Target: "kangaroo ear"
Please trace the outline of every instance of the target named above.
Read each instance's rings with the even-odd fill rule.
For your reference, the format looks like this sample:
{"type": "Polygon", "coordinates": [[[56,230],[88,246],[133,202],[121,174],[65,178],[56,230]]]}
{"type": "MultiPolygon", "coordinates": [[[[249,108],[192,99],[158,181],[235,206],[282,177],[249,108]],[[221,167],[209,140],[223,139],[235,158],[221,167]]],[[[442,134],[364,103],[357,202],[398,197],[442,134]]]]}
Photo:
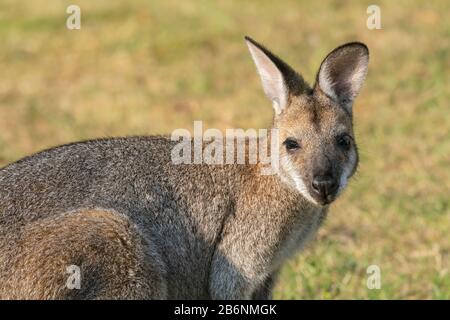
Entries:
{"type": "Polygon", "coordinates": [[[272,102],[277,115],[281,113],[287,106],[290,94],[298,95],[304,89],[305,84],[301,76],[296,73],[291,67],[263,46],[249,37],[245,37],[245,39],[252,57],[254,61],[261,79],[264,91],[267,96],[272,102]]]}
{"type": "Polygon", "coordinates": [[[326,95],[337,102],[351,112],[352,105],[361,88],[367,73],[369,58],[369,52],[367,46],[361,43],[355,42],[346,44],[335,49],[325,58],[320,67],[316,80],[315,90],[319,87],[326,95]]]}

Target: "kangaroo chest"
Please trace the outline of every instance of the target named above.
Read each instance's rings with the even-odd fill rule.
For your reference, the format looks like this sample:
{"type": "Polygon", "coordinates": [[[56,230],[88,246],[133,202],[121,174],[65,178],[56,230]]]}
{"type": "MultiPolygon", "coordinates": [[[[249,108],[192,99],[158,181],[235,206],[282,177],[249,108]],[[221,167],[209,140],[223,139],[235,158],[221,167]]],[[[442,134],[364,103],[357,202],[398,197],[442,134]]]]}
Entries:
{"type": "Polygon", "coordinates": [[[275,253],[274,262],[274,269],[279,268],[282,263],[304,247],[315,234],[327,215],[327,209],[321,208],[314,208],[309,210],[296,213],[290,224],[286,228],[286,232],[278,251],[275,253]]]}

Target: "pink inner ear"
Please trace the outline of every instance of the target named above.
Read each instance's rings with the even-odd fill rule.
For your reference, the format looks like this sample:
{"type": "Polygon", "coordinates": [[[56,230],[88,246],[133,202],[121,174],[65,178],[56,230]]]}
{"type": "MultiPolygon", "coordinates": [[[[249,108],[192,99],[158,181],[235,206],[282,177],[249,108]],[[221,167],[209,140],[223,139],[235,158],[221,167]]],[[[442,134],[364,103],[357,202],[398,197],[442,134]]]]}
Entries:
{"type": "Polygon", "coordinates": [[[284,82],[283,76],[280,71],[274,63],[269,58],[265,53],[251,43],[247,42],[251,54],[257,68],[258,72],[260,76],[264,91],[267,96],[273,103],[276,113],[279,114],[286,105],[287,101],[287,89],[284,82]]]}
{"type": "Polygon", "coordinates": [[[350,102],[357,96],[365,78],[367,70],[368,60],[368,56],[362,46],[353,46],[349,48],[343,47],[330,54],[322,64],[319,74],[319,84],[322,90],[328,95],[337,101],[347,100],[350,102]]]}

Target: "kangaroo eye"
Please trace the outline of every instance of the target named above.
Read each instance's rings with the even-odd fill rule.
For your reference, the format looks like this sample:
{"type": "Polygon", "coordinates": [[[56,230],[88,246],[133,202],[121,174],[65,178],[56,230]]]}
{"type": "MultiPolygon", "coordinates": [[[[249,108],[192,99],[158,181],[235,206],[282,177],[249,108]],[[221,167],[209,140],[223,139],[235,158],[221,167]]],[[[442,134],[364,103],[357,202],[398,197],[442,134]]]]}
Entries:
{"type": "Polygon", "coordinates": [[[287,138],[283,143],[288,151],[292,151],[300,148],[300,146],[299,144],[295,139],[291,138],[287,138]]]}
{"type": "Polygon", "coordinates": [[[345,135],[342,135],[337,138],[337,142],[338,146],[346,150],[348,150],[349,149],[351,145],[352,139],[348,134],[343,134],[345,135]]]}

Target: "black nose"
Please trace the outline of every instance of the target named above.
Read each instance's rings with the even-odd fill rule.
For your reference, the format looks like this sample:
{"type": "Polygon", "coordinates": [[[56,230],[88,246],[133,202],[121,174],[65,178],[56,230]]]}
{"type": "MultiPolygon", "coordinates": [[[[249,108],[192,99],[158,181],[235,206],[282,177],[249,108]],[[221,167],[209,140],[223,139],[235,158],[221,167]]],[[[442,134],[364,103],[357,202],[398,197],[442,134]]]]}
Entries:
{"type": "Polygon", "coordinates": [[[324,202],[328,202],[331,201],[337,190],[337,186],[338,186],[336,181],[333,177],[329,175],[323,176],[318,175],[313,178],[312,184],[312,188],[318,197],[319,196],[324,202]]]}

